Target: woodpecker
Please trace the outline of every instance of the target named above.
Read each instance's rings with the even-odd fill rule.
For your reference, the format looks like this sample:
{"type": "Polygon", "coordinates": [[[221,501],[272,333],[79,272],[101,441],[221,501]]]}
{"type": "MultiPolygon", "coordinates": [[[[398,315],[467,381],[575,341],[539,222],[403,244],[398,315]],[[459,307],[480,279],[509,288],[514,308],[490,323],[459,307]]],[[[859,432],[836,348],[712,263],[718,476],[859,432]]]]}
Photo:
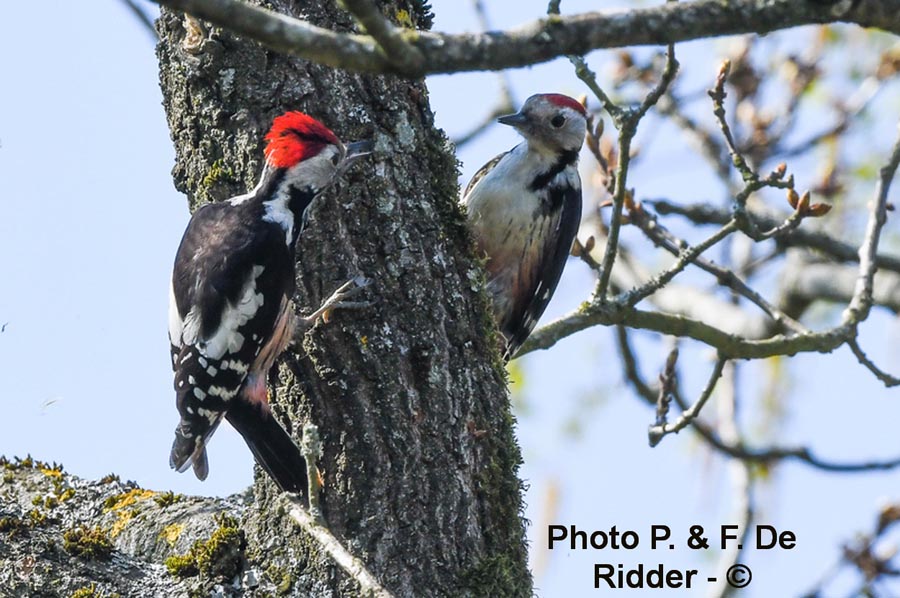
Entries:
{"type": "Polygon", "coordinates": [[[497,122],[514,127],[525,139],[522,143],[492,159],[476,173],[464,192],[462,201],[479,251],[486,255],[487,289],[492,299],[495,319],[506,340],[505,357],[509,361],[527,338],[548,304],[558,283],[580,223],[582,199],[577,163],[586,131],[586,112],[584,106],[573,98],[561,94],[549,93],[530,96],[518,113],[500,117],[497,122]]]}
{"type": "Polygon", "coordinates": [[[265,138],[265,164],[259,182],[251,192],[198,209],[188,224],[176,254],[170,290],[169,335],[175,380],[176,404],[181,417],[170,454],[170,466],[182,473],[190,466],[201,481],[208,477],[207,443],[224,416],[243,437],[258,462],[284,491],[303,493],[306,487],[305,463],[295,443],[273,417],[267,401],[266,376],[272,364],[293,338],[296,324],[311,324],[326,310],[342,306],[342,300],[352,294],[351,282],[342,286],[311,317],[296,318],[291,300],[295,287],[295,246],[315,198],[359,157],[368,153],[371,142],[359,142],[344,146],[330,129],[302,112],[288,112],[276,118],[265,138]]]}

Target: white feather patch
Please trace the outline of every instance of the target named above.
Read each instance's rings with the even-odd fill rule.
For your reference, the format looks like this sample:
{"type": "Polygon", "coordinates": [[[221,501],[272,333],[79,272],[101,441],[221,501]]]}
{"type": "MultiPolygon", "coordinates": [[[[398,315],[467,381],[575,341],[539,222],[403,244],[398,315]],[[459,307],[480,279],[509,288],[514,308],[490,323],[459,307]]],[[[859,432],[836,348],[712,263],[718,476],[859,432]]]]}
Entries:
{"type": "MultiPolygon", "coordinates": [[[[252,269],[250,276],[245,284],[237,304],[233,305],[226,302],[218,329],[213,333],[211,337],[198,343],[201,352],[207,357],[218,361],[228,352],[234,353],[241,349],[245,339],[238,329],[252,319],[264,302],[264,294],[256,292],[256,280],[264,270],[264,266],[255,265],[252,269]]],[[[188,335],[189,326],[193,324],[191,317],[195,310],[192,310],[185,319],[184,334],[184,342],[189,343],[188,335]]],[[[198,319],[194,339],[199,332],[199,316],[198,319]]]]}
{"type": "Polygon", "coordinates": [[[231,399],[236,395],[239,389],[227,389],[223,387],[219,386],[211,386],[208,390],[210,395],[219,397],[226,401],[231,399]]]}
{"type": "Polygon", "coordinates": [[[263,202],[265,209],[263,220],[277,224],[285,231],[286,239],[286,244],[290,246],[293,235],[294,223],[294,217],[293,213],[288,206],[288,195],[282,187],[272,200],[263,202]]]}
{"type": "Polygon", "coordinates": [[[170,280],[169,299],[169,305],[168,322],[170,343],[177,348],[182,348],[182,341],[183,321],[178,311],[172,282],[170,280]]]}

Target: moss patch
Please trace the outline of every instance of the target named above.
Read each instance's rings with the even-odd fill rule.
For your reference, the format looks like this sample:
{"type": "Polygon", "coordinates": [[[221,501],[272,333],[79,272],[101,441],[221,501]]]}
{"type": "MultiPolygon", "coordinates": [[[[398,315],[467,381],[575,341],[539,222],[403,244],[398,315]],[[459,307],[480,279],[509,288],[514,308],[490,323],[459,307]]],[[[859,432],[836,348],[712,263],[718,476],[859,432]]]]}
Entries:
{"type": "Polygon", "coordinates": [[[182,494],[176,494],[171,491],[168,491],[157,494],[154,498],[157,505],[161,508],[165,508],[174,504],[184,498],[182,494]]]}
{"type": "Polygon", "coordinates": [[[208,578],[216,577],[231,578],[240,571],[246,545],[244,533],[238,526],[237,520],[225,514],[216,515],[218,527],[206,541],[197,540],[186,554],[169,556],[165,561],[165,565],[170,574],[177,577],[185,577],[199,574],[208,578]]]}
{"type": "Polygon", "coordinates": [[[8,534],[11,537],[24,530],[27,526],[22,520],[12,517],[4,517],[0,519],[0,533],[8,534]]]}
{"type": "Polygon", "coordinates": [[[110,558],[113,547],[107,532],[98,526],[92,527],[81,525],[67,530],[63,535],[64,542],[63,547],[70,554],[88,559],[96,559],[105,560],[110,558]]]}
{"type": "Polygon", "coordinates": [[[226,165],[225,160],[221,158],[214,161],[206,175],[203,179],[201,185],[203,189],[207,191],[219,182],[226,183],[235,181],[234,171],[226,165]]]}
{"type": "Polygon", "coordinates": [[[86,586],[78,589],[69,596],[69,598],[120,598],[120,595],[116,593],[110,594],[105,594],[107,593],[97,591],[96,586],[93,582],[90,586],[86,586]]]}
{"type": "Polygon", "coordinates": [[[166,568],[170,575],[181,578],[197,575],[199,572],[195,558],[192,549],[189,553],[182,555],[174,555],[166,558],[164,563],[166,568]]]}

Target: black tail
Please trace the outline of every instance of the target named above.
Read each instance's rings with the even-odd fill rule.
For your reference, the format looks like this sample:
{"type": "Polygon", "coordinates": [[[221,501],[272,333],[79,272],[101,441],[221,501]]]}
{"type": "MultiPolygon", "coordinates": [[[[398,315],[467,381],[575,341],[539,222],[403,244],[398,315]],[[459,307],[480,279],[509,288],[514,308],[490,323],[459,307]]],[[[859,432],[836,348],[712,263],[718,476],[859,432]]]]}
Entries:
{"type": "Polygon", "coordinates": [[[296,444],[275,419],[267,406],[251,403],[237,397],[231,402],[225,417],[242,436],[259,464],[282,490],[306,496],[307,490],[306,462],[296,444]]]}

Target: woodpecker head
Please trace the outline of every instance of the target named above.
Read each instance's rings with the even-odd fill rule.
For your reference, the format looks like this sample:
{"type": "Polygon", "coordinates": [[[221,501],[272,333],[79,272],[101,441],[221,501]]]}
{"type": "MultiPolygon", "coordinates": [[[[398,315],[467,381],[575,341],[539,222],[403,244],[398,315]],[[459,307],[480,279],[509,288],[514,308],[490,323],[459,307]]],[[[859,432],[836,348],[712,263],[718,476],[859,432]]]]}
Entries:
{"type": "Polygon", "coordinates": [[[352,143],[344,146],[331,130],[315,119],[301,112],[293,111],[284,114],[274,119],[272,126],[265,138],[267,142],[265,153],[267,166],[272,169],[283,169],[285,173],[285,183],[317,193],[328,186],[333,180],[344,172],[353,161],[371,152],[372,143],[368,141],[352,143]]]}
{"type": "Polygon", "coordinates": [[[566,95],[550,93],[551,94],[537,94],[528,98],[518,113],[499,117],[498,122],[514,127],[525,137],[531,147],[553,153],[578,151],[582,146],[586,130],[586,110],[580,102],[566,95]]]}

